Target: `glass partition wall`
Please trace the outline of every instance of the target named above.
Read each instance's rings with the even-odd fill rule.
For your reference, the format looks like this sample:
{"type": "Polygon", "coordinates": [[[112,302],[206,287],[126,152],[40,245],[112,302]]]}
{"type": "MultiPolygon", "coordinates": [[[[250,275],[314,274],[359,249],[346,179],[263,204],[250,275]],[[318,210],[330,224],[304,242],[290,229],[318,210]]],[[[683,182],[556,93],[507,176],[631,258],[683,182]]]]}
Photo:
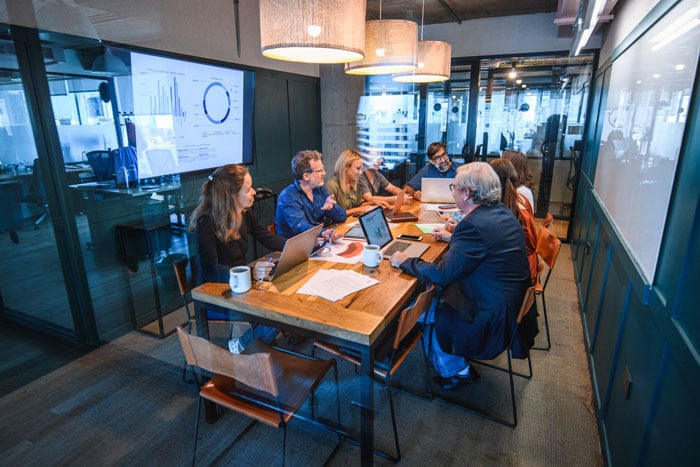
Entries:
{"type": "Polygon", "coordinates": [[[15,318],[68,340],[76,341],[75,326],[57,247],[57,239],[61,236],[62,225],[54,223],[54,202],[47,195],[45,155],[38,152],[32,121],[30,115],[29,99],[12,38],[9,33],[0,38],[3,52],[0,56],[0,262],[2,270],[0,277],[0,303],[5,317],[11,315],[15,318]]]}
{"type": "Polygon", "coordinates": [[[457,163],[500,157],[503,151],[519,151],[527,156],[532,178],[536,216],[542,218],[550,211],[558,221],[557,236],[568,237],[568,221],[571,216],[589,97],[589,88],[595,60],[594,54],[583,54],[577,57],[569,57],[568,53],[542,55],[469,59],[453,59],[451,79],[444,82],[415,85],[392,82],[389,76],[371,76],[366,79],[365,95],[361,97],[357,119],[359,149],[382,155],[387,163],[385,170],[391,180],[402,183],[426,163],[425,150],[432,141],[444,142],[452,159],[457,163]]]}
{"type": "MultiPolygon", "coordinates": [[[[144,124],[138,132],[133,125],[138,119],[165,120],[170,116],[144,115],[134,97],[129,51],[89,39],[8,26],[1,28],[0,46],[0,260],[0,317],[77,345],[93,345],[113,338],[135,328],[161,336],[186,321],[172,263],[194,256],[194,244],[186,230],[186,214],[194,208],[209,170],[167,171],[176,160],[172,151],[164,151],[174,134],[167,129],[158,135],[144,124]],[[140,143],[148,157],[149,165],[129,152],[140,143]]],[[[221,130],[227,115],[215,93],[229,84],[220,82],[204,96],[211,125],[221,130]]],[[[230,108],[238,104],[232,91],[228,101],[230,108]]],[[[150,72],[141,70],[140,77],[148,79],[150,72]]],[[[153,101],[164,104],[164,94],[153,101]]],[[[154,69],[160,80],[163,73],[154,69]]]]}

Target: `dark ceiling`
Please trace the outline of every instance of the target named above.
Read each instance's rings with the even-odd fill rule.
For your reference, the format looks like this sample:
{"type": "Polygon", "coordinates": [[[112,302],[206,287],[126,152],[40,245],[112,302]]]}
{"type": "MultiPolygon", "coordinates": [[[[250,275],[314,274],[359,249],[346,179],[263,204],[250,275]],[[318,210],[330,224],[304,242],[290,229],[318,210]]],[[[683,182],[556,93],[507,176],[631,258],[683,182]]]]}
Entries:
{"type": "MultiPolygon", "coordinates": [[[[556,12],[558,1],[554,0],[425,0],[425,7],[424,24],[433,24],[459,22],[467,20],[492,17],[556,12]]],[[[407,19],[415,21],[420,25],[423,0],[367,0],[367,20],[380,19],[380,4],[381,6],[381,19],[407,19]]]]}

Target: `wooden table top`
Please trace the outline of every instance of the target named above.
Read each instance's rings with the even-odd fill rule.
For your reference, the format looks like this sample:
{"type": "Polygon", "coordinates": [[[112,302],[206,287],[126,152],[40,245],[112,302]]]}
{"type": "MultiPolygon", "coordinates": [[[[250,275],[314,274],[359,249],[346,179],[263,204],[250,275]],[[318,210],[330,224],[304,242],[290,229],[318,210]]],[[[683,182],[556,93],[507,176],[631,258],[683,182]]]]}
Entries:
{"type": "MultiPolygon", "coordinates": [[[[261,287],[257,281],[252,289],[242,294],[233,294],[228,284],[218,283],[206,283],[192,290],[192,296],[194,300],[212,304],[319,333],[362,345],[371,345],[385,327],[404,306],[416,288],[417,279],[391,266],[387,259],[376,268],[367,268],[360,262],[354,265],[311,260],[305,262],[271,282],[264,281],[261,287]],[[319,297],[295,293],[318,270],[330,268],[352,270],[378,280],[377,284],[347,296],[335,303],[319,297]]],[[[392,231],[394,237],[400,233],[423,235],[422,243],[430,243],[430,247],[421,257],[427,261],[435,261],[446,251],[448,243],[434,241],[431,235],[421,233],[413,223],[400,223],[392,231]]],[[[423,210],[420,203],[413,201],[405,207],[419,217],[421,222],[434,223],[440,221],[437,212],[423,210]]],[[[351,217],[345,224],[338,227],[338,232],[346,232],[357,219],[351,217]]]]}

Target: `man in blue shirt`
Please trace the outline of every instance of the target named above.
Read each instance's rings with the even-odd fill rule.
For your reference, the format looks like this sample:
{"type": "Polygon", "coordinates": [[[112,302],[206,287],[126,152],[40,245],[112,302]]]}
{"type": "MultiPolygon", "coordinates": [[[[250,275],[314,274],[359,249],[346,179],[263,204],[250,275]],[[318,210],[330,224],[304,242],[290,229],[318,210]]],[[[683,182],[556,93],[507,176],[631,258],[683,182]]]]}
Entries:
{"type": "Polygon", "coordinates": [[[345,222],[347,216],[346,211],[341,206],[336,204],[334,197],[330,195],[324,186],[325,170],[323,165],[322,156],[318,151],[306,150],[298,152],[291,162],[292,172],[295,178],[294,182],[282,190],[278,198],[275,221],[276,234],[286,238],[290,238],[321,223],[326,224],[345,222]]]}
{"type": "Polygon", "coordinates": [[[444,144],[439,142],[435,142],[429,145],[427,152],[429,163],[418,171],[408,182],[404,188],[407,194],[412,194],[414,199],[421,201],[421,187],[423,178],[455,178],[457,166],[453,164],[448,155],[444,144]]]}

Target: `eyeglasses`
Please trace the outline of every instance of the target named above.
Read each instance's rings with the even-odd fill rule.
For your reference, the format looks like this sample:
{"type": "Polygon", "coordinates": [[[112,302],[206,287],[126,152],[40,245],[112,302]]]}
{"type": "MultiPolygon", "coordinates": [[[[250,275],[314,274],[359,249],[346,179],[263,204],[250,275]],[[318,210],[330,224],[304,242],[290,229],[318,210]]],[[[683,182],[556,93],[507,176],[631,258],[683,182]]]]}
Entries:
{"type": "Polygon", "coordinates": [[[311,174],[314,173],[320,173],[325,172],[325,168],[320,168],[322,169],[313,170],[309,170],[304,173],[307,173],[311,174]]]}
{"type": "Polygon", "coordinates": [[[435,155],[431,160],[437,162],[446,161],[449,159],[449,155],[447,153],[443,152],[443,153],[435,155]]]}
{"type": "Polygon", "coordinates": [[[466,192],[469,190],[468,188],[460,187],[454,184],[449,184],[448,186],[450,190],[450,192],[454,191],[456,189],[457,191],[466,192]]]}

